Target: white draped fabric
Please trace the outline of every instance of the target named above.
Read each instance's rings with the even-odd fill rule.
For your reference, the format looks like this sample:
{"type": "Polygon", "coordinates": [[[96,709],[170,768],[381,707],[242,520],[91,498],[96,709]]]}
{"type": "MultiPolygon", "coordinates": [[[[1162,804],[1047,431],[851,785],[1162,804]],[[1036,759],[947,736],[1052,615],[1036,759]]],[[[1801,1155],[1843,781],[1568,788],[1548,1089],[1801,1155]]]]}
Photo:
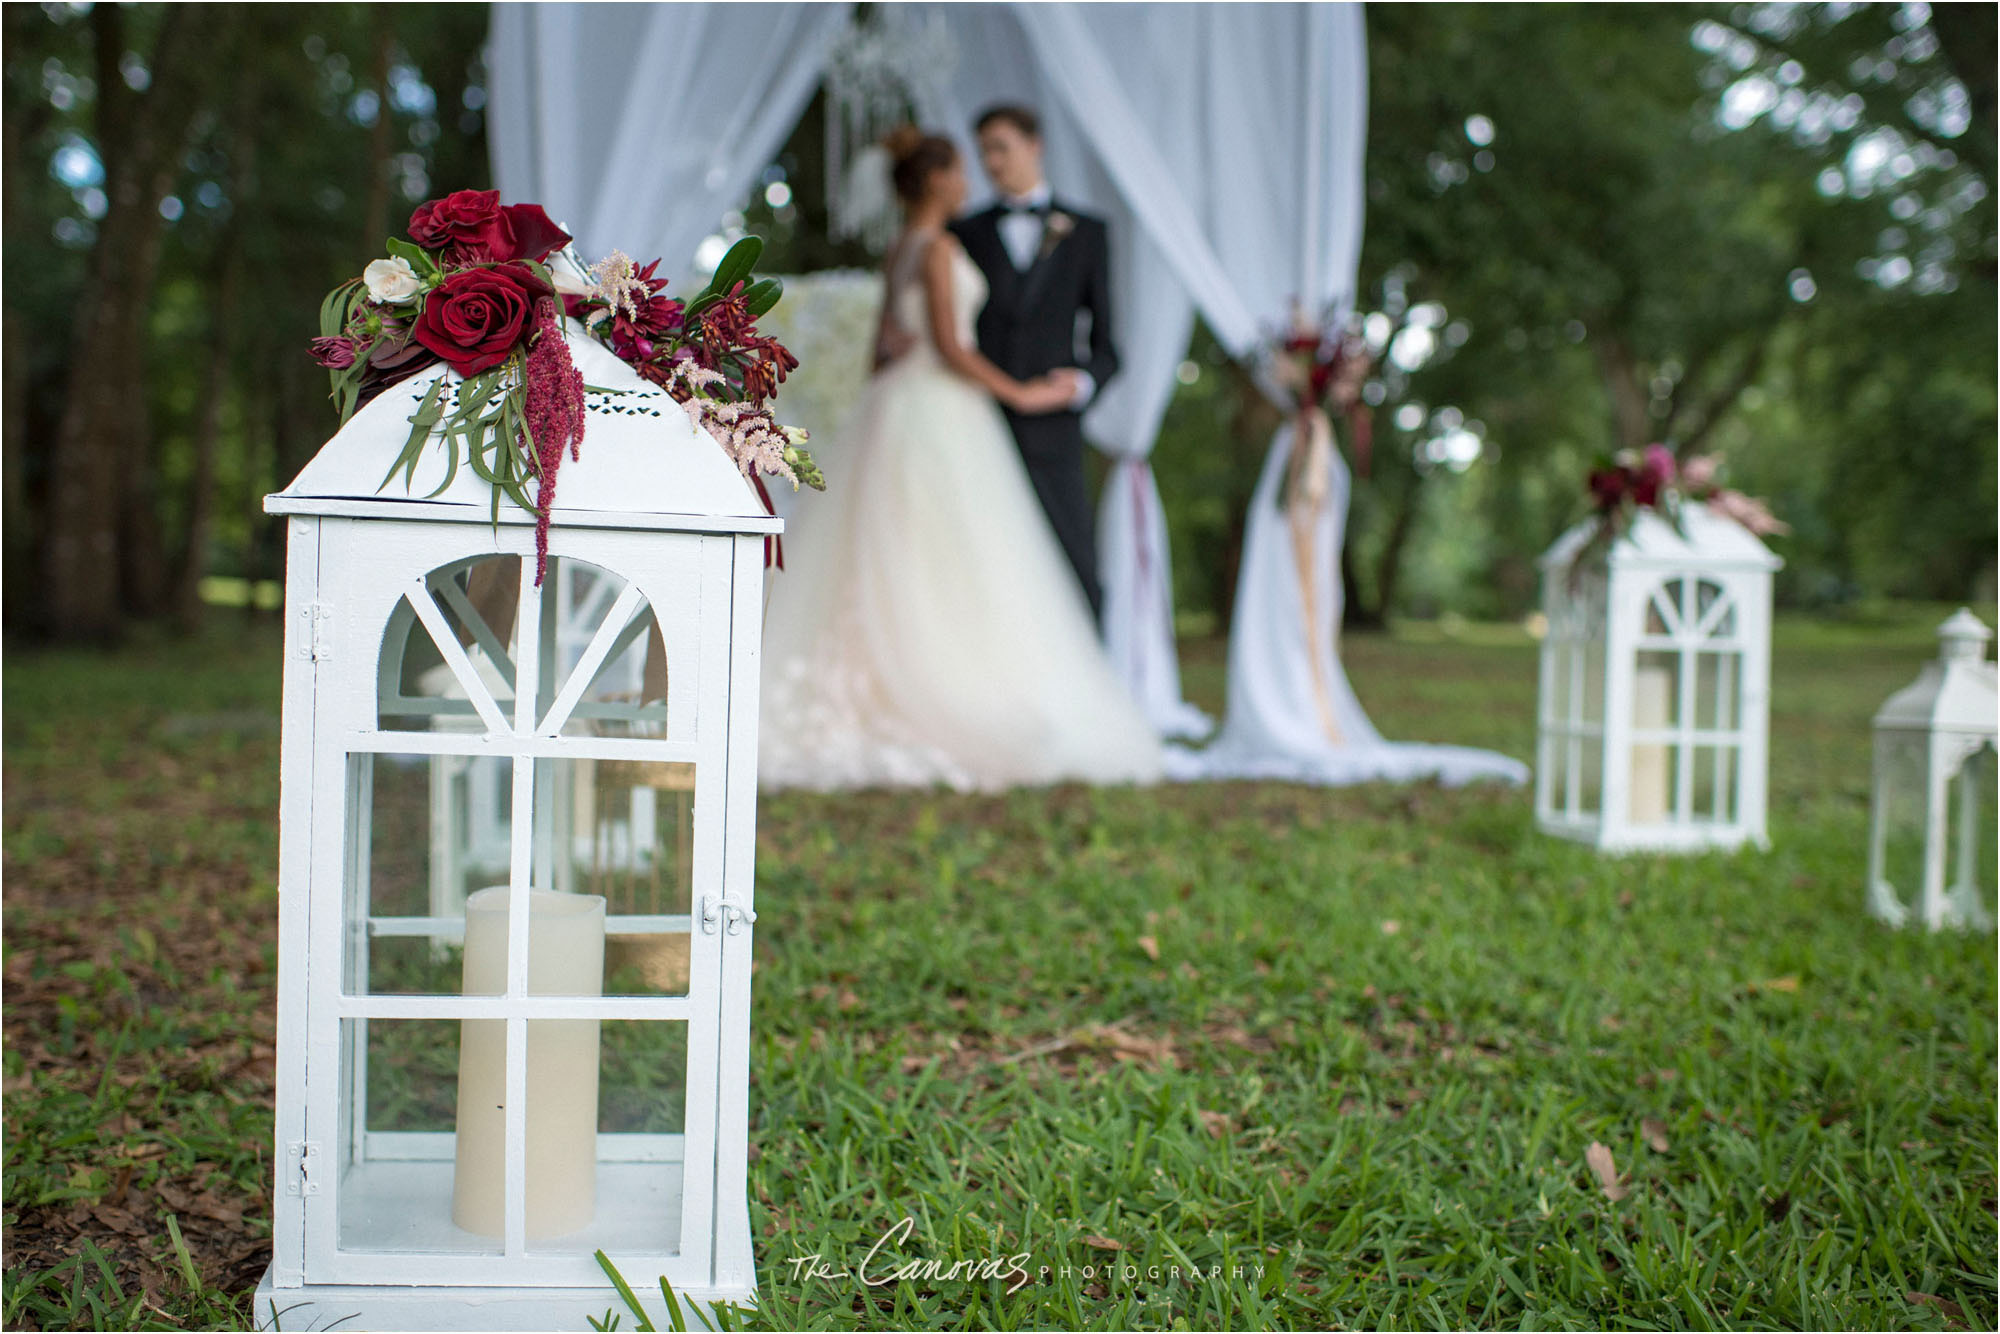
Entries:
{"type": "Polygon", "coordinates": [[[828,52],[850,18],[851,4],[497,4],[493,5],[489,66],[489,130],[495,182],[506,201],[536,201],[576,236],[582,253],[593,259],[619,248],[640,262],[663,256],[663,273],[686,275],[697,246],[739,202],[788,137],[820,81],[828,52]]]}
{"type": "MultiPolygon", "coordinates": [[[[1263,778],[1333,785],[1384,779],[1399,781],[1434,776],[1450,786],[1483,777],[1523,783],[1529,772],[1522,762],[1493,752],[1457,746],[1385,741],[1371,722],[1331,651],[1315,656],[1306,641],[1301,582],[1290,529],[1279,499],[1292,443],[1292,426],[1281,428],[1264,465],[1253,499],[1239,573],[1227,671],[1227,719],[1222,733],[1206,751],[1170,750],[1173,777],[1187,778],[1263,778]],[[1330,710],[1335,737],[1321,725],[1321,699],[1330,710]]],[[[1312,626],[1339,627],[1344,598],[1337,573],[1350,485],[1348,469],[1336,451],[1331,460],[1328,498],[1316,517],[1311,536],[1314,567],[1334,575],[1314,582],[1312,626]]]]}
{"type": "MultiPolygon", "coordinates": [[[[971,148],[970,117],[1003,98],[1034,104],[1043,115],[1047,175],[1056,193],[1107,217],[1114,243],[1113,296],[1122,367],[1085,417],[1086,433],[1114,461],[1100,503],[1099,542],[1107,650],[1154,727],[1166,737],[1202,736],[1211,722],[1180,695],[1165,522],[1149,459],[1197,310],[1233,356],[1249,357],[1284,324],[1293,300],[1341,319],[1352,307],[1361,234],[1366,100],[1365,34],[1359,4],[1051,4],[883,5],[883,22],[939,20],[958,51],[951,73],[918,89],[921,117],[971,148]]],[[[851,8],[844,4],[501,5],[496,5],[491,59],[496,177],[507,198],[540,200],[596,254],[615,245],[680,264],[776,152],[810,95],[851,8]]],[[[1414,747],[1354,764],[1339,752],[1364,743],[1382,747],[1347,685],[1331,641],[1312,654],[1294,573],[1289,601],[1279,581],[1275,544],[1290,540],[1263,485],[1253,503],[1231,640],[1229,717],[1215,746],[1178,757],[1187,774],[1246,775],[1272,769],[1327,782],[1392,773],[1468,774],[1447,748],[1414,747]],[[1331,664],[1330,696],[1350,703],[1355,724],[1334,744],[1294,689],[1262,689],[1255,682],[1311,682],[1313,657],[1331,664]]],[[[1328,586],[1336,586],[1347,493],[1343,470],[1318,517],[1328,586]]],[[[1263,477],[1275,489],[1289,444],[1281,432],[1263,477]]],[[[1338,616],[1314,618],[1315,636],[1336,635],[1338,616]]]]}

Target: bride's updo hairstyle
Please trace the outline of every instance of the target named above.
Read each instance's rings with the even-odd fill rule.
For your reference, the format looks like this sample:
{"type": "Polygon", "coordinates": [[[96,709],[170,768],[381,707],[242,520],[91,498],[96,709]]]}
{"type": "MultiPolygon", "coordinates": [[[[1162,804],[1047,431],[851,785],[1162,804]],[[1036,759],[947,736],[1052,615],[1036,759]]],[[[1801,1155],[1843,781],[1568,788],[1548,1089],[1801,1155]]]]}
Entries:
{"type": "Polygon", "coordinates": [[[950,167],[958,158],[958,150],[951,140],[939,135],[926,133],[913,125],[904,125],[890,132],[882,142],[892,158],[891,179],[898,198],[907,206],[922,201],[932,174],[950,167]]]}

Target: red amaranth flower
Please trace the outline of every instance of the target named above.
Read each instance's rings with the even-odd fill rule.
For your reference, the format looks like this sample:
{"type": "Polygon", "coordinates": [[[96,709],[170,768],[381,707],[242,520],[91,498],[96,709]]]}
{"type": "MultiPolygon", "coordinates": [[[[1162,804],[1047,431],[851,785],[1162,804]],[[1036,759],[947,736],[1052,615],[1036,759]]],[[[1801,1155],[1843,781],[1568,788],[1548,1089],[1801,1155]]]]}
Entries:
{"type": "Polygon", "coordinates": [[[565,449],[575,460],[586,425],[585,384],[569,353],[554,301],[546,296],[536,302],[534,329],[524,368],[525,388],[524,422],[535,451],[538,470],[536,506],[537,587],[546,572],[548,534],[557,476],[565,449]]]}

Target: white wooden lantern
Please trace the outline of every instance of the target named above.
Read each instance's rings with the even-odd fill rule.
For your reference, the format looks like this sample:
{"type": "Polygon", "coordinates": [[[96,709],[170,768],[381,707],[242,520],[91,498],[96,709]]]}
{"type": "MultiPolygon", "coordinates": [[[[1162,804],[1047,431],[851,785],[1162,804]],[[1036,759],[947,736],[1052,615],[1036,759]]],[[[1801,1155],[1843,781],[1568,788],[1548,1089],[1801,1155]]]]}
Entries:
{"type": "Polygon", "coordinates": [[[1916,682],[1890,697],[1874,717],[1874,763],[1867,896],[1873,914],[1899,927],[1913,917],[1932,930],[1947,926],[1992,930],[1979,868],[1993,864],[1993,774],[1999,692],[1994,664],[1984,658],[1989,628],[1963,607],[1939,627],[1940,656],[1925,666],[1916,682]],[[1899,897],[1898,884],[1919,894],[1914,909],[1899,897]]]}
{"type": "Polygon", "coordinates": [[[461,380],[438,367],[390,389],[364,407],[265,508],[288,525],[287,632],[283,713],[274,1259],[255,1298],[260,1327],[368,1329],[582,1329],[622,1303],[594,1255],[601,1248],[642,1296],[666,1278],[692,1310],[756,1297],[746,1187],[756,732],[765,536],[780,529],[722,449],[671,400],[591,340],[572,334],[571,354],[590,389],[580,455],[561,464],[544,578],[537,584],[533,517],[493,493],[462,461],[448,481],[443,443],[430,442],[411,480],[384,481],[431,381],[445,379],[447,412],[461,380]]]}
{"type": "Polygon", "coordinates": [[[1540,559],[1547,628],[1541,645],[1535,816],[1539,829],[1609,850],[1684,850],[1768,843],[1765,826],[1772,573],[1783,563],[1742,525],[1693,503],[1683,511],[1687,536],[1651,511],[1641,511],[1617,540],[1576,562],[1596,527],[1593,519],[1568,530],[1540,559]]]}

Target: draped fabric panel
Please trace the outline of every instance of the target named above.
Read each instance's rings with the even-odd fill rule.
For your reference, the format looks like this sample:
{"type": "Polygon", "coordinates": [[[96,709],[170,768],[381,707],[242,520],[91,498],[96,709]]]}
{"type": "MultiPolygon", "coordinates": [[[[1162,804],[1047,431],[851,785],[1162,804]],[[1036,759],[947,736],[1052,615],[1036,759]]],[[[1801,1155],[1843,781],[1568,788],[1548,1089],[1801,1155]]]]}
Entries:
{"type": "Polygon", "coordinates": [[[498,4],[494,4],[490,59],[491,145],[497,186],[507,201],[534,200],[569,228],[591,260],[620,248],[640,262],[662,256],[662,272],[686,277],[697,245],[736,206],[791,133],[821,79],[828,53],[850,19],[850,3],[745,5],[711,4],[498,4]]]}

